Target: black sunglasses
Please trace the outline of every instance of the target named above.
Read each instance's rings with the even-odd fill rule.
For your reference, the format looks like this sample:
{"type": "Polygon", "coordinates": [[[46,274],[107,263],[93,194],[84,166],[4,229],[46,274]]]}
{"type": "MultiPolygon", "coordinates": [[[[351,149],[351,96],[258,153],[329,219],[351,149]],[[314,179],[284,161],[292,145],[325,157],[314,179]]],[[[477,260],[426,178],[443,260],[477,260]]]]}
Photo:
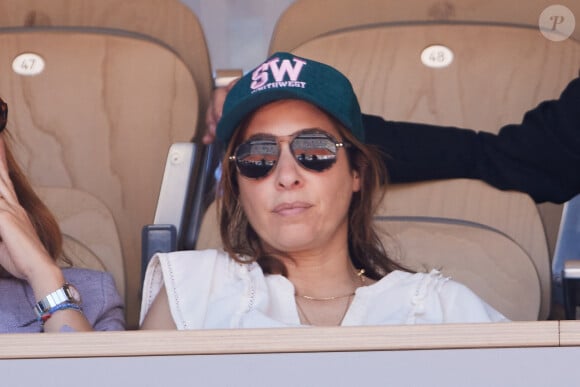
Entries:
{"type": "MultiPolygon", "coordinates": [[[[336,161],[338,148],[350,146],[348,143],[339,141],[321,129],[312,128],[300,131],[291,136],[289,140],[289,146],[292,154],[300,166],[310,171],[321,172],[331,167],[336,161]]],[[[272,135],[260,134],[250,138],[237,147],[233,156],[229,157],[230,161],[235,161],[239,173],[247,178],[259,179],[268,176],[275,167],[280,155],[280,138],[272,135]]]]}
{"type": "Polygon", "coordinates": [[[0,132],[1,132],[5,129],[7,122],[8,110],[8,106],[0,97],[0,132]]]}

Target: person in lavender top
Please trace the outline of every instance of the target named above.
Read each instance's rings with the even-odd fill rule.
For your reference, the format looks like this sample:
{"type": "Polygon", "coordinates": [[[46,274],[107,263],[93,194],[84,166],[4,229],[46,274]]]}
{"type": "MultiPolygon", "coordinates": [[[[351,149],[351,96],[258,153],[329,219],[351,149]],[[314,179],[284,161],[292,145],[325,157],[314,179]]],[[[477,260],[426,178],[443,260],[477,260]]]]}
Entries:
{"type": "Polygon", "coordinates": [[[63,237],[55,219],[49,210],[36,194],[14,158],[10,145],[10,138],[7,132],[8,105],[0,98],[0,311],[0,333],[59,332],[123,330],[125,326],[123,302],[116,289],[112,276],[105,272],[69,267],[61,268],[60,261],[70,267],[70,259],[63,255],[63,237]]]}

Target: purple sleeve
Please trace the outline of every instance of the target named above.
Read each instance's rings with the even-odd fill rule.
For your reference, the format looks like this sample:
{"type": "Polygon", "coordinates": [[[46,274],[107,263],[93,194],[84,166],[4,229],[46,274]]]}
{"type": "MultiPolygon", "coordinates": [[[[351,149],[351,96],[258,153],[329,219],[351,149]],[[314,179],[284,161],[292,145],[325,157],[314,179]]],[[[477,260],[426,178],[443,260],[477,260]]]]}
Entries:
{"type": "Polygon", "coordinates": [[[124,304],[122,299],[116,288],[113,278],[109,273],[85,269],[66,269],[65,274],[67,280],[78,288],[82,298],[82,306],[84,315],[95,331],[104,331],[125,330],[124,308],[124,304]]]}
{"type": "Polygon", "coordinates": [[[106,331],[123,330],[125,329],[124,308],[124,304],[115,286],[113,279],[109,273],[103,273],[102,280],[102,301],[100,313],[96,314],[94,321],[90,321],[95,331],[106,331]]]}

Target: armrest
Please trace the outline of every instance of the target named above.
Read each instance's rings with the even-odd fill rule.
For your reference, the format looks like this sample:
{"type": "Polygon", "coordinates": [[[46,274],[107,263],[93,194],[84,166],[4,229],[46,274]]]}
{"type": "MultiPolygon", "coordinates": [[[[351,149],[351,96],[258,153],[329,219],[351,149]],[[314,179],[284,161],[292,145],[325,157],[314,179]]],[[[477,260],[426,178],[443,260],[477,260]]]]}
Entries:
{"type": "Polygon", "coordinates": [[[578,305],[578,292],[580,288],[580,259],[565,260],[562,276],[562,283],[564,298],[565,318],[569,320],[576,320],[576,309],[578,305]]]}
{"type": "Polygon", "coordinates": [[[176,227],[171,224],[152,224],[143,227],[141,236],[142,244],[141,249],[142,253],[141,258],[141,283],[143,282],[146,269],[150,259],[155,254],[161,252],[169,252],[177,250],[177,234],[176,227]]]}
{"type": "Polygon", "coordinates": [[[566,316],[565,319],[576,319],[577,291],[577,284],[580,280],[580,243],[577,242],[580,240],[580,194],[573,198],[564,204],[554,255],[552,262],[553,292],[553,304],[563,304],[566,316]]]}

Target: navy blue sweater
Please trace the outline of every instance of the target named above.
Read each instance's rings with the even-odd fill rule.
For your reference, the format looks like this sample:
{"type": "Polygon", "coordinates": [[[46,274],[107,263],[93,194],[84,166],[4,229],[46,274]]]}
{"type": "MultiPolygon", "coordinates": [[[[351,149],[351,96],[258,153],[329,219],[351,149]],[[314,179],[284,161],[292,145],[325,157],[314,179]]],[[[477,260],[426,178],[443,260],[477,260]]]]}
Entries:
{"type": "Polygon", "coordinates": [[[526,192],[537,202],[551,201],[557,203],[567,201],[580,192],[580,77],[570,82],[558,100],[545,101],[526,113],[521,123],[507,125],[501,128],[497,135],[450,127],[440,127],[421,124],[386,121],[378,116],[363,115],[367,143],[378,145],[385,154],[385,159],[391,182],[406,182],[450,178],[469,178],[480,179],[500,189],[526,192]]]}

